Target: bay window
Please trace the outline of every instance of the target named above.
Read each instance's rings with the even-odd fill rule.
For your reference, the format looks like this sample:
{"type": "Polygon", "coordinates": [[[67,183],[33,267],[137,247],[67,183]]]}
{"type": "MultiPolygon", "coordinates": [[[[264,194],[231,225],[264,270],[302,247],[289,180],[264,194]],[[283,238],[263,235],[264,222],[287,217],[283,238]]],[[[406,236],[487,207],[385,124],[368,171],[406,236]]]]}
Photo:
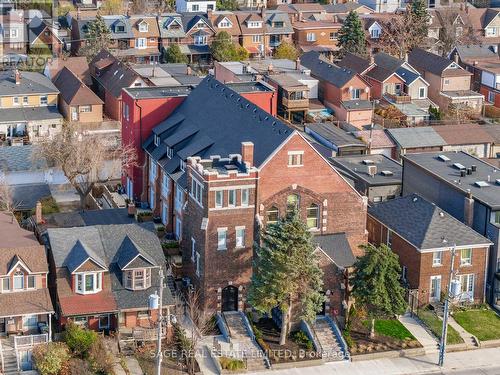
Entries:
{"type": "Polygon", "coordinates": [[[96,293],[102,290],[102,272],[94,272],[90,273],[79,273],[75,275],[76,286],[75,291],[80,294],[91,294],[96,293]]]}
{"type": "Polygon", "coordinates": [[[145,269],[137,269],[124,271],[123,276],[124,277],[123,282],[126,289],[134,290],[145,289],[149,288],[151,285],[151,271],[150,267],[145,269]]]}

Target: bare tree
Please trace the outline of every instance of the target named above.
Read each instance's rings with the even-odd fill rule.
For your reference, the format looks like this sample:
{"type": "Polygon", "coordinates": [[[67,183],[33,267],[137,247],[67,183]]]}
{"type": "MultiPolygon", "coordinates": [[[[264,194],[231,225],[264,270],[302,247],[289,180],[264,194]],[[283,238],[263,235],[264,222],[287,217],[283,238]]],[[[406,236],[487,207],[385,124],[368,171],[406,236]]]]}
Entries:
{"type": "Polygon", "coordinates": [[[11,215],[12,221],[14,220],[14,213],[19,206],[21,202],[14,202],[12,190],[11,186],[7,182],[5,177],[0,176],[0,211],[11,215]]]}
{"type": "Polygon", "coordinates": [[[455,46],[462,44],[473,44],[480,43],[472,28],[463,22],[465,21],[460,16],[456,9],[450,8],[443,8],[438,11],[442,26],[439,33],[438,47],[441,54],[446,57],[455,46]]]}
{"type": "Polygon", "coordinates": [[[49,164],[61,168],[65,176],[78,193],[80,198],[80,207],[84,210],[86,198],[92,190],[95,184],[107,182],[112,177],[119,174],[123,169],[137,165],[137,155],[133,146],[110,147],[105,143],[103,138],[97,137],[86,137],[73,131],[66,125],[63,131],[56,136],[41,143],[34,154],[34,158],[45,158],[49,164]]]}

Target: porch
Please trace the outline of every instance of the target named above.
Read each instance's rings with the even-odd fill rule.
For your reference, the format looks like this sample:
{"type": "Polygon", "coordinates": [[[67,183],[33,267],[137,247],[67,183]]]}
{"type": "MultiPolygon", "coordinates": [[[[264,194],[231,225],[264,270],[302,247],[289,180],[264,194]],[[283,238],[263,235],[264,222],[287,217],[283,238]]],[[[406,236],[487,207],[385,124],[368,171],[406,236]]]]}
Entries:
{"type": "Polygon", "coordinates": [[[33,347],[37,345],[46,343],[50,341],[49,335],[46,333],[40,334],[21,336],[11,336],[0,339],[0,360],[1,364],[0,369],[3,374],[13,374],[21,372],[28,372],[33,370],[32,357],[31,359],[33,347]]]}

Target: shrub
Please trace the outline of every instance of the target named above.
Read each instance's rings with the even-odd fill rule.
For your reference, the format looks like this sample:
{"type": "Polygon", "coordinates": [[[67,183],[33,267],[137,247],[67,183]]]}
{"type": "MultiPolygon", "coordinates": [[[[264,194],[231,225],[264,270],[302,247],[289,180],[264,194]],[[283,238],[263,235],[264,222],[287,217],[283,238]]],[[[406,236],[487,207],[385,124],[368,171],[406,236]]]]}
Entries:
{"type": "Polygon", "coordinates": [[[312,342],[306,334],[305,332],[301,331],[297,331],[293,333],[292,334],[292,340],[297,344],[304,347],[309,350],[313,350],[313,344],[312,342]]]}
{"type": "Polygon", "coordinates": [[[220,357],[219,360],[221,367],[226,370],[233,371],[241,370],[245,369],[245,365],[243,361],[239,359],[233,358],[224,357],[220,357]]]}
{"type": "Polygon", "coordinates": [[[64,339],[66,343],[73,353],[78,356],[82,357],[86,357],[89,351],[92,346],[98,339],[98,335],[96,332],[86,329],[84,329],[70,321],[66,326],[66,330],[64,335],[64,339]]]}
{"type": "Polygon", "coordinates": [[[492,105],[489,105],[485,106],[485,116],[491,118],[500,118],[500,108],[498,108],[492,105]]]}
{"type": "Polygon", "coordinates": [[[87,361],[77,358],[73,358],[68,361],[68,366],[67,366],[69,370],[68,375],[94,375],[94,373],[90,367],[89,363],[87,361]]]}
{"type": "Polygon", "coordinates": [[[55,375],[59,373],[63,367],[65,363],[69,360],[70,356],[68,347],[64,343],[50,342],[50,343],[38,345],[34,347],[32,355],[33,361],[36,367],[41,375],[55,375]]]}
{"type": "Polygon", "coordinates": [[[89,361],[91,368],[95,374],[103,374],[101,375],[111,374],[113,365],[112,359],[107,350],[104,344],[104,340],[100,337],[91,345],[89,352],[89,361]]]}

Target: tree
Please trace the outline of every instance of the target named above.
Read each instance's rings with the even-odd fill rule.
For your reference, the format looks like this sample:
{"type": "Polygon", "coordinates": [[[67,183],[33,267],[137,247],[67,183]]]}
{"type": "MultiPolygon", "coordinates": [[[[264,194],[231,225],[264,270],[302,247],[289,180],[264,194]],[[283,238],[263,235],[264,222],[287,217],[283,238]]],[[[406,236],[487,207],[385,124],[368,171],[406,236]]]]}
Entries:
{"type": "Polygon", "coordinates": [[[82,357],[88,356],[89,352],[93,345],[97,342],[98,338],[98,334],[94,331],[82,328],[76,324],[70,321],[66,325],[64,335],[64,340],[67,345],[75,355],[82,357]]]}
{"type": "Polygon", "coordinates": [[[17,207],[19,206],[20,202],[16,203],[14,201],[12,189],[6,181],[5,177],[1,177],[0,173],[0,212],[4,212],[11,215],[11,221],[13,222],[15,218],[14,215],[17,207]]]}
{"type": "Polygon", "coordinates": [[[88,23],[87,29],[87,33],[85,38],[84,45],[80,49],[79,54],[87,57],[87,61],[91,61],[102,49],[107,49],[110,43],[111,38],[111,34],[109,29],[102,17],[98,12],[95,20],[88,23]]]}
{"type": "Polygon", "coordinates": [[[104,139],[97,137],[84,137],[71,130],[69,125],[65,124],[62,132],[51,139],[44,140],[33,154],[34,159],[46,159],[48,163],[57,167],[61,168],[68,181],[75,189],[79,195],[80,199],[80,206],[83,210],[85,206],[85,200],[92,190],[95,184],[107,182],[109,178],[120,173],[125,168],[135,166],[137,161],[137,154],[131,145],[123,145],[120,147],[112,148],[106,145],[104,139]]]}
{"type": "Polygon", "coordinates": [[[216,6],[217,10],[220,10],[233,11],[238,9],[238,2],[235,0],[217,0],[216,2],[216,6]]]}
{"type": "Polygon", "coordinates": [[[363,27],[358,14],[354,11],[350,11],[345,20],[339,32],[338,43],[338,47],[340,48],[339,53],[341,57],[345,55],[348,52],[364,56],[367,54],[366,47],[366,42],[363,27]]]}
{"type": "Polygon", "coordinates": [[[37,345],[33,349],[32,356],[35,367],[41,375],[55,375],[59,374],[63,367],[63,366],[70,358],[68,347],[64,343],[56,342],[48,342],[50,343],[37,345]]]}
{"type": "Polygon", "coordinates": [[[182,53],[178,44],[171,44],[165,51],[164,55],[164,59],[166,63],[186,63],[189,61],[188,60],[187,56],[182,53]]]}
{"type": "Polygon", "coordinates": [[[430,18],[427,8],[426,3],[422,0],[413,0],[411,4],[411,8],[407,9],[407,11],[410,11],[413,22],[412,26],[413,26],[415,38],[417,42],[419,39],[422,41],[428,38],[428,29],[430,18]]]}
{"type": "Polygon", "coordinates": [[[263,313],[270,313],[273,308],[278,307],[282,314],[280,345],[284,345],[289,331],[292,312],[292,303],[300,305],[299,316],[306,321],[312,322],[316,314],[321,308],[324,298],[322,291],[323,283],[322,278],[323,274],[318,264],[318,259],[315,253],[315,247],[312,242],[312,236],[306,225],[300,218],[298,213],[295,211],[275,224],[269,225],[262,233],[262,240],[260,244],[255,244],[257,255],[248,298],[249,303],[257,310],[263,313]]]}
{"type": "Polygon", "coordinates": [[[456,45],[465,44],[472,44],[472,45],[480,43],[472,28],[464,24],[459,14],[452,8],[444,8],[439,10],[439,13],[442,26],[439,32],[439,36],[438,45],[440,53],[444,57],[448,56],[449,54],[456,45]]]}
{"type": "Polygon", "coordinates": [[[123,12],[123,0],[107,0],[101,4],[100,11],[105,15],[111,15],[122,14],[123,12]]]}
{"type": "Polygon", "coordinates": [[[295,60],[297,59],[299,55],[299,51],[297,50],[293,44],[283,41],[276,49],[274,53],[274,58],[279,59],[284,59],[295,60]]]}
{"type": "Polygon", "coordinates": [[[217,34],[211,46],[211,51],[213,56],[215,60],[223,62],[224,61],[238,61],[246,59],[248,55],[247,51],[243,47],[236,43],[232,41],[231,35],[227,31],[222,31],[217,34]]]}
{"type": "Polygon", "coordinates": [[[401,273],[401,269],[398,255],[383,243],[379,248],[371,244],[363,246],[366,254],[359,258],[354,266],[355,270],[352,278],[351,278],[352,292],[356,304],[364,307],[371,317],[371,331],[370,335],[374,337],[374,328],[375,318],[380,317],[391,317],[399,314],[403,314],[406,308],[405,291],[400,281],[401,273]]]}

